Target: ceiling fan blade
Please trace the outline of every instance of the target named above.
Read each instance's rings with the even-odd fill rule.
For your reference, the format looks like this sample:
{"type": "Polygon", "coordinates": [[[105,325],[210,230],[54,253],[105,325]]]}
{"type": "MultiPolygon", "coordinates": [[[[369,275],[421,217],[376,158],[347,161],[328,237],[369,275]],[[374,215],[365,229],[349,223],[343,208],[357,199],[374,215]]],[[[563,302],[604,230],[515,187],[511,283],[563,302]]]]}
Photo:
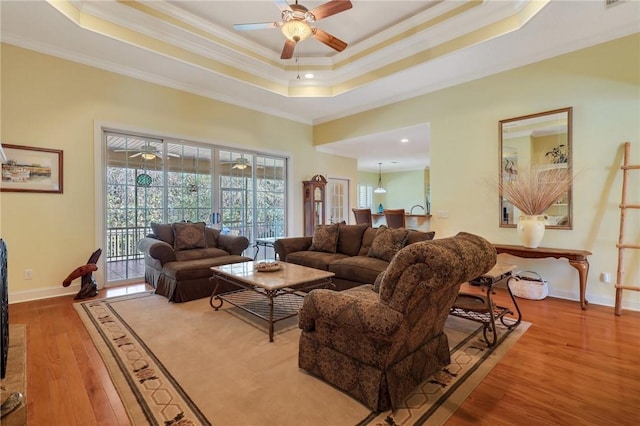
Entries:
{"type": "Polygon", "coordinates": [[[288,59],[292,58],[293,54],[296,44],[295,42],[287,39],[285,42],[282,52],[280,59],[288,59]]]}
{"type": "Polygon", "coordinates": [[[348,0],[332,0],[309,11],[315,16],[316,20],[319,20],[325,18],[344,11],[352,8],[352,3],[348,0]]]}
{"type": "Polygon", "coordinates": [[[316,28],[313,35],[316,39],[334,49],[338,51],[343,51],[347,47],[347,43],[320,29],[316,28]]]}
{"type": "Polygon", "coordinates": [[[238,31],[251,30],[270,29],[279,28],[279,22],[266,22],[264,23],[254,23],[234,24],[233,26],[234,30],[238,31]]]}
{"type": "Polygon", "coordinates": [[[129,156],[129,158],[132,158],[137,157],[142,155],[142,152],[139,152],[135,154],[129,156]]]}
{"type": "Polygon", "coordinates": [[[178,158],[182,157],[180,155],[175,153],[169,153],[171,152],[167,153],[167,156],[170,157],[178,158]]]}
{"type": "Polygon", "coordinates": [[[290,10],[290,6],[286,0],[274,0],[274,1],[281,11],[288,10],[290,10]]]}

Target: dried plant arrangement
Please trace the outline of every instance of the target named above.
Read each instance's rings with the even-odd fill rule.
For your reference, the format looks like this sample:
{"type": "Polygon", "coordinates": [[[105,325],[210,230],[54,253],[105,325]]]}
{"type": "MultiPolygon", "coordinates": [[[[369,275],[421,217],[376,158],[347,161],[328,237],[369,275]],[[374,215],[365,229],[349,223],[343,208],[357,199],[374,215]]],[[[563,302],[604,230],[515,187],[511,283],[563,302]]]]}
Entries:
{"type": "Polygon", "coordinates": [[[498,188],[501,192],[503,197],[509,201],[526,215],[541,215],[545,212],[567,193],[573,181],[573,177],[566,167],[549,167],[549,165],[534,165],[529,168],[520,168],[517,175],[511,175],[509,179],[503,181],[498,183],[498,188]]]}

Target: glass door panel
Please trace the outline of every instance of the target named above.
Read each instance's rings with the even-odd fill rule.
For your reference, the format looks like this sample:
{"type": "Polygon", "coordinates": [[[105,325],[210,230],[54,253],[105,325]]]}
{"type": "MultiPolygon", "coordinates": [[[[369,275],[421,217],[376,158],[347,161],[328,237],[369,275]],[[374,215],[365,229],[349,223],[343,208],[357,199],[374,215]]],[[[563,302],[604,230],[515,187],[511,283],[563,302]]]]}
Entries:
{"type": "Polygon", "coordinates": [[[326,190],[327,200],[327,208],[326,212],[327,216],[325,222],[330,224],[335,223],[348,222],[348,189],[349,181],[345,179],[329,178],[328,177],[326,190]]]}
{"type": "Polygon", "coordinates": [[[253,232],[254,186],[253,182],[254,160],[252,155],[239,152],[220,150],[218,156],[218,165],[217,170],[219,178],[220,203],[219,207],[220,217],[220,229],[223,234],[242,235],[253,241],[253,232]]]}
{"type": "Polygon", "coordinates": [[[162,210],[164,202],[163,185],[163,163],[162,154],[163,142],[157,139],[105,132],[106,160],[105,178],[106,184],[105,203],[106,229],[104,257],[107,265],[105,274],[108,282],[130,280],[144,276],[143,257],[137,248],[138,241],[150,231],[149,225],[151,221],[163,221],[162,210]]]}

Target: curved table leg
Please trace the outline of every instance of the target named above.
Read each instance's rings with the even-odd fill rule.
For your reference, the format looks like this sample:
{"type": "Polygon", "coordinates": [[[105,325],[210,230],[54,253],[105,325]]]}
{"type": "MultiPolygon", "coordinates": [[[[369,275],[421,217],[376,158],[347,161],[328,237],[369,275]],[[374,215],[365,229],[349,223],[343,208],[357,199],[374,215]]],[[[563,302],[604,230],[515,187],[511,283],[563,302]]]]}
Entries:
{"type": "Polygon", "coordinates": [[[579,274],[580,288],[580,305],[583,310],[587,309],[588,302],[585,295],[586,291],[586,286],[589,268],[588,260],[570,260],[569,264],[577,270],[579,274]]]}
{"type": "Polygon", "coordinates": [[[212,294],[210,297],[210,305],[216,312],[221,307],[223,303],[222,299],[218,297],[218,289],[220,285],[220,282],[215,276],[210,278],[210,280],[214,280],[216,281],[216,285],[212,294]],[[217,301],[215,305],[214,303],[214,299],[217,301]]]}

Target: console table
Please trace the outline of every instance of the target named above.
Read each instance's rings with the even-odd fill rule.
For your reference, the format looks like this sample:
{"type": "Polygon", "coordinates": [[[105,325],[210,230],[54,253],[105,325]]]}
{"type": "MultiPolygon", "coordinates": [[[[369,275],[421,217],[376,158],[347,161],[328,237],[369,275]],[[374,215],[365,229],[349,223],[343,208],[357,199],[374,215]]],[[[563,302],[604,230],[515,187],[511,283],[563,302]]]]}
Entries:
{"type": "Polygon", "coordinates": [[[569,249],[549,248],[542,247],[534,248],[528,248],[521,246],[498,244],[493,244],[498,254],[504,253],[523,258],[547,258],[551,257],[557,259],[564,258],[568,260],[569,264],[577,270],[579,275],[580,305],[583,310],[587,308],[588,302],[585,297],[589,265],[587,257],[592,254],[590,251],[569,249]]]}

